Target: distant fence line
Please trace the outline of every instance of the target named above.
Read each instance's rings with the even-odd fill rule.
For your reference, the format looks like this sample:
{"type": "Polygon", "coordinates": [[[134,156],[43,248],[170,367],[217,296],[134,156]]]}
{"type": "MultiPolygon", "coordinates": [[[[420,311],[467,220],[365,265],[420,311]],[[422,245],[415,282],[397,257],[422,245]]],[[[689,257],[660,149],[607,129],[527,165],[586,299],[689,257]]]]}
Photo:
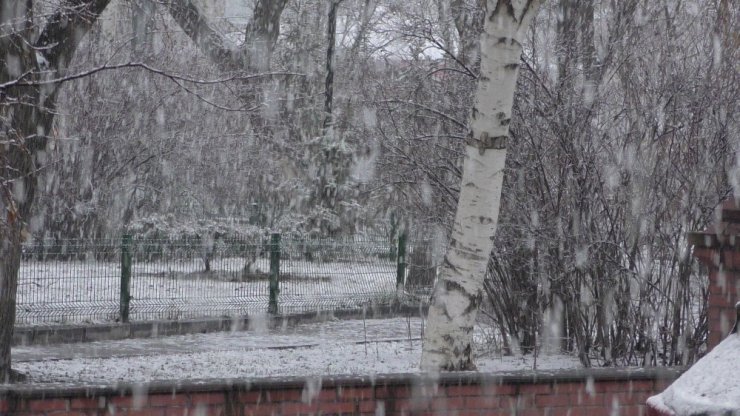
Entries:
{"type": "Polygon", "coordinates": [[[251,313],[286,313],[363,307],[370,304],[388,304],[400,298],[425,301],[436,277],[429,241],[407,242],[406,236],[400,236],[395,243],[386,238],[359,238],[340,240],[298,238],[273,234],[249,239],[234,238],[157,240],[125,236],[117,240],[68,240],[24,245],[18,292],[16,325],[118,322],[205,317],[240,316],[251,313]]]}

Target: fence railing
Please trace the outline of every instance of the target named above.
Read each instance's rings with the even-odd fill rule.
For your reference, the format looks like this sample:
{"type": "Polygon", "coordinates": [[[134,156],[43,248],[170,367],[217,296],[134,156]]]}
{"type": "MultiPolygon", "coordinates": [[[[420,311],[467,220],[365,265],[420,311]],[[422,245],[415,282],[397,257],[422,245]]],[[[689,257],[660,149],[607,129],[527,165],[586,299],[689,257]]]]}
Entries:
{"type": "Polygon", "coordinates": [[[203,317],[231,317],[254,313],[284,313],[364,307],[370,303],[386,304],[399,300],[399,296],[423,301],[431,290],[436,270],[431,261],[430,243],[408,244],[404,235],[394,243],[385,239],[316,240],[274,235],[247,240],[230,238],[155,240],[124,236],[119,240],[57,241],[51,244],[25,244],[19,279],[16,325],[120,322],[203,317]]]}

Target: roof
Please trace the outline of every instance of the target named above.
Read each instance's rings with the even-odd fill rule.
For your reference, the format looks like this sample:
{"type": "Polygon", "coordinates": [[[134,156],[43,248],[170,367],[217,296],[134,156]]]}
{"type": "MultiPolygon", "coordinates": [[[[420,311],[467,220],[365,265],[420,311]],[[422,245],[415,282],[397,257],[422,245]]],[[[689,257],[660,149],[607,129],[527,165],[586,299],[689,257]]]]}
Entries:
{"type": "MultiPolygon", "coordinates": [[[[737,332],[737,324],[730,335],[689,369],[663,392],[648,399],[648,405],[662,414],[691,415],[740,415],[740,360],[738,356],[740,352],[740,333],[737,332]]],[[[740,318],[740,302],[737,302],[736,307],[740,318]]]]}

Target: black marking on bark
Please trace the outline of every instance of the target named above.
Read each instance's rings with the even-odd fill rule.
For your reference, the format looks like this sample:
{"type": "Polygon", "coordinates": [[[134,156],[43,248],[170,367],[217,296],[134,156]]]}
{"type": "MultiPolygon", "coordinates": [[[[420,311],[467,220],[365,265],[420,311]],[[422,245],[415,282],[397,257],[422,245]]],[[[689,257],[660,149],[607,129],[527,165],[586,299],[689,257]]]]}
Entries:
{"type": "Polygon", "coordinates": [[[445,255],[444,261],[443,259],[444,266],[455,272],[457,271],[457,267],[452,264],[445,255]]]}
{"type": "Polygon", "coordinates": [[[451,291],[455,291],[464,294],[469,300],[470,296],[462,285],[454,281],[449,280],[445,280],[444,285],[445,283],[445,288],[448,292],[451,291]]]}
{"type": "Polygon", "coordinates": [[[516,70],[519,68],[519,64],[517,63],[511,63],[504,65],[505,70],[511,71],[516,70]]]}
{"type": "Polygon", "coordinates": [[[441,371],[474,371],[478,368],[473,364],[471,356],[472,350],[471,345],[468,343],[465,348],[462,349],[462,351],[458,348],[454,348],[453,352],[456,356],[461,357],[455,361],[446,363],[442,366],[441,371]]]}
{"type": "Polygon", "coordinates": [[[483,252],[479,249],[475,249],[475,252],[474,252],[467,250],[460,250],[456,252],[459,257],[475,261],[481,261],[485,260],[486,256],[482,254],[483,252]]]}
{"type": "Polygon", "coordinates": [[[511,37],[499,37],[497,41],[497,45],[501,45],[511,47],[515,47],[521,49],[522,47],[521,43],[515,38],[511,37]]]}
{"type": "Polygon", "coordinates": [[[480,135],[477,139],[474,137],[472,131],[466,138],[466,145],[478,148],[481,155],[483,155],[487,149],[505,149],[507,146],[508,136],[504,135],[496,136],[490,136],[489,133],[484,131],[480,135]]]}
{"type": "Polygon", "coordinates": [[[482,292],[479,291],[476,295],[468,296],[469,304],[465,309],[463,313],[464,314],[468,314],[473,312],[477,310],[483,298],[482,292]]]}
{"type": "Polygon", "coordinates": [[[446,305],[442,310],[443,315],[445,316],[447,320],[452,321],[453,319],[446,307],[446,305]]]}
{"type": "Polygon", "coordinates": [[[479,218],[479,222],[483,225],[487,225],[492,223],[494,221],[491,219],[493,218],[480,216],[479,218]]]}
{"type": "Polygon", "coordinates": [[[511,120],[510,118],[506,118],[506,119],[501,120],[500,124],[503,128],[504,127],[509,125],[511,120]]]}
{"type": "Polygon", "coordinates": [[[519,25],[520,27],[523,22],[524,18],[524,16],[526,16],[530,9],[532,5],[536,0],[528,0],[523,9],[521,16],[521,20],[519,23],[519,25]]]}
{"type": "Polygon", "coordinates": [[[493,19],[501,13],[505,13],[507,15],[516,22],[519,22],[515,14],[514,8],[511,0],[501,0],[496,3],[495,9],[491,13],[488,18],[489,21],[493,21],[493,19]],[[502,10],[505,8],[505,11],[502,10]]]}

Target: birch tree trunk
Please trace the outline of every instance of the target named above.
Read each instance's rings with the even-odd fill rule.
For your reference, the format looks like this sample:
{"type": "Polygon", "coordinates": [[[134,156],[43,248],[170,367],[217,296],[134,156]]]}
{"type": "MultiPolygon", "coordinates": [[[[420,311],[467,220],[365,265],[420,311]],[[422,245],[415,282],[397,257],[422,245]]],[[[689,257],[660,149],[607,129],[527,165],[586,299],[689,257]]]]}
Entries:
{"type": "Polygon", "coordinates": [[[448,371],[471,370],[475,368],[472,358],[472,341],[473,329],[483,294],[483,281],[493,244],[492,240],[497,226],[511,113],[523,41],[529,24],[538,11],[542,0],[488,0],[483,32],[480,39],[481,68],[471,116],[471,131],[466,143],[460,194],[451,239],[434,292],[428,315],[428,329],[425,335],[420,368],[427,371],[448,371]]]}

